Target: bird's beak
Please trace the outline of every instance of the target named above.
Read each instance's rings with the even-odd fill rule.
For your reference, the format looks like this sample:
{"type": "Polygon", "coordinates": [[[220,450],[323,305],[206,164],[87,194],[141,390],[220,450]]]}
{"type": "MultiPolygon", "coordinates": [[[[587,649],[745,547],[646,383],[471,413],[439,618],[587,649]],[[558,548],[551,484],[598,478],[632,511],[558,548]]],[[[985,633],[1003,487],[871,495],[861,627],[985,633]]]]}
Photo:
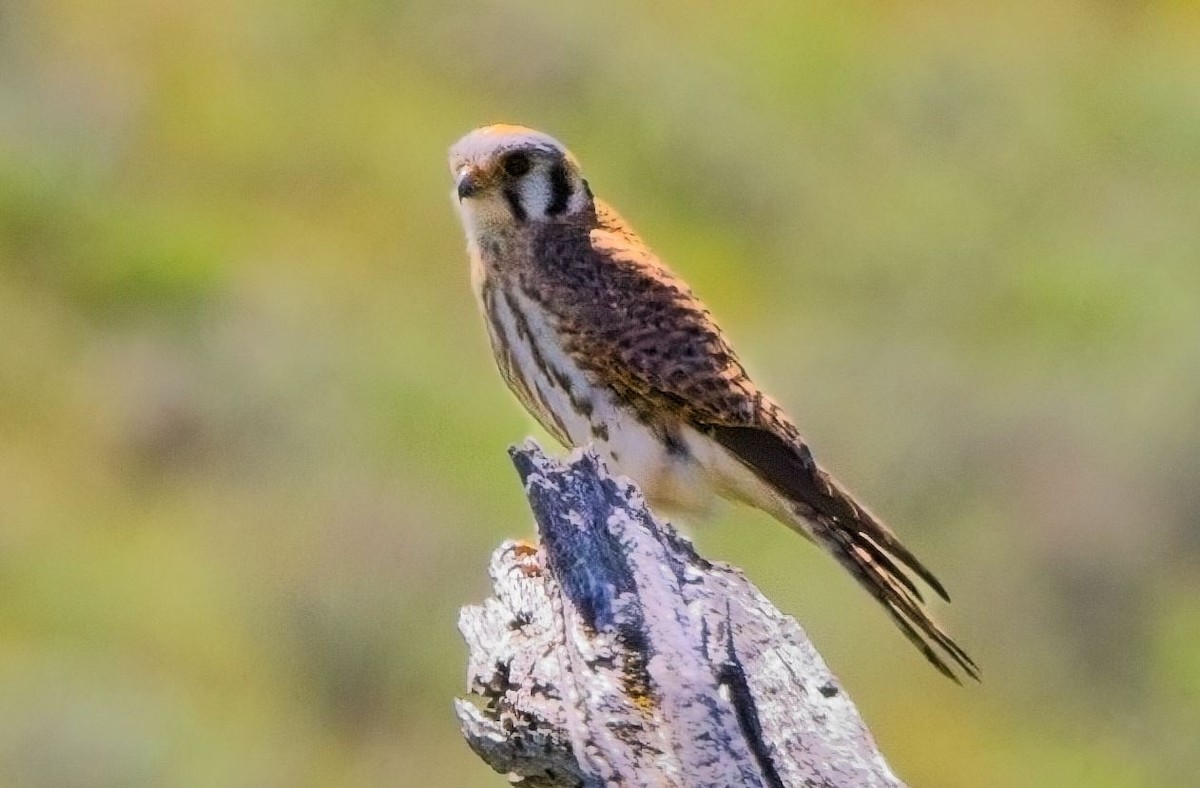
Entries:
{"type": "Polygon", "coordinates": [[[456,188],[457,194],[460,201],[470,198],[479,193],[482,187],[480,175],[475,169],[464,169],[460,174],[457,181],[456,188]]]}

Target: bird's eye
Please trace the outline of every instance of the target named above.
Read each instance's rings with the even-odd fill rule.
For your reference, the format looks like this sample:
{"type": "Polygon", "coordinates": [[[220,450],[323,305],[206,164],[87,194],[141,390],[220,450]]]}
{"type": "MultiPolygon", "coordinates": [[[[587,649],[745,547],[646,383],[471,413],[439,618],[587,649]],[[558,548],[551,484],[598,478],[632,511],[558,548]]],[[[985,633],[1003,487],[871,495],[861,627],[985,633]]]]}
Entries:
{"type": "Polygon", "coordinates": [[[529,157],[526,153],[518,151],[510,154],[506,156],[503,162],[503,168],[506,174],[512,177],[520,177],[526,174],[530,171],[532,164],[529,157]]]}

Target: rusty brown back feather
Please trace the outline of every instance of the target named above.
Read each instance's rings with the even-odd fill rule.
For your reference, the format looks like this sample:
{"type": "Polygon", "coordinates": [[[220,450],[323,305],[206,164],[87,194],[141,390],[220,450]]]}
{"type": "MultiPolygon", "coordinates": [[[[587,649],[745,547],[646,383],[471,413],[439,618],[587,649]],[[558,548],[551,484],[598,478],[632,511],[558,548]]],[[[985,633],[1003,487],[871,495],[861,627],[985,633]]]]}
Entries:
{"type": "Polygon", "coordinates": [[[556,316],[565,349],[584,369],[614,389],[623,402],[647,413],[675,413],[682,422],[699,421],[738,424],[754,424],[760,395],[706,309],[682,280],[675,276],[610,208],[597,200],[595,215],[542,228],[531,257],[540,268],[521,282],[526,292],[556,316]]]}
{"type": "Polygon", "coordinates": [[[669,420],[707,434],[791,502],[797,513],[813,526],[813,535],[885,608],[904,633],[943,674],[958,679],[925,638],[934,642],[972,677],[979,678],[975,662],[920,609],[921,593],[896,561],[920,577],[943,598],[949,599],[942,584],[897,538],[885,524],[859,503],[815,462],[800,433],[783,411],[756,387],[705,307],[682,280],[673,274],[612,209],[597,200],[594,212],[540,228],[530,259],[537,268],[521,278],[521,288],[555,317],[564,348],[578,365],[648,423],[670,427],[669,420]]]}

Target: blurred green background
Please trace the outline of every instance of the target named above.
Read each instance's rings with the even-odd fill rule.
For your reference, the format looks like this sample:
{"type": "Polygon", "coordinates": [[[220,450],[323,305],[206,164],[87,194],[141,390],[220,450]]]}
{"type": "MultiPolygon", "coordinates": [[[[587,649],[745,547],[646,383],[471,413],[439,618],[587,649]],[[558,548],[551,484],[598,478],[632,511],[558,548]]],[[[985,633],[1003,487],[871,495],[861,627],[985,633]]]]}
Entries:
{"type": "Polygon", "coordinates": [[[18,786],[492,786],[502,784],[460,741],[450,702],[464,687],[465,651],[454,626],[458,607],[487,596],[487,556],[503,538],[530,534],[530,518],[504,448],[533,430],[496,375],[475,310],[445,162],[445,148],[471,127],[500,119],[545,128],[573,148],[593,184],[711,304],[760,381],[793,412],[823,460],[889,519],[950,588],[956,604],[938,612],[985,669],[984,684],[958,689],[931,670],[833,562],[764,517],[736,509],[693,531],[705,554],[734,562],[804,625],[856,700],[897,772],[918,786],[1194,785],[1200,762],[1200,6],[1192,2],[853,3],[615,4],[316,2],[312,0],[0,0],[0,784],[18,786]]]}

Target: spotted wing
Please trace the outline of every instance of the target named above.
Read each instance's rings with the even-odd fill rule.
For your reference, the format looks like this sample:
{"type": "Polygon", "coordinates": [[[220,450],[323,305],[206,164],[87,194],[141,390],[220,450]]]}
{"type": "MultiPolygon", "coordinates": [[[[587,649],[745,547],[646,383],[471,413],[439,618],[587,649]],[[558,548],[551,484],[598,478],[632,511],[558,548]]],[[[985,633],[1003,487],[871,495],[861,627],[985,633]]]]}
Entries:
{"type": "Polygon", "coordinates": [[[885,608],[902,631],[943,674],[958,679],[931,642],[970,676],[978,678],[976,663],[922,610],[922,595],[905,569],[920,577],[943,598],[948,597],[941,583],[898,539],[895,534],[816,463],[798,431],[783,411],[754,385],[707,310],[682,281],[671,273],[612,211],[600,205],[598,228],[542,240],[554,246],[534,256],[556,268],[540,272],[535,297],[560,315],[560,331],[566,350],[581,367],[609,387],[616,397],[661,430],[685,424],[707,435],[793,504],[794,512],[809,526],[808,530],[885,608]]]}

